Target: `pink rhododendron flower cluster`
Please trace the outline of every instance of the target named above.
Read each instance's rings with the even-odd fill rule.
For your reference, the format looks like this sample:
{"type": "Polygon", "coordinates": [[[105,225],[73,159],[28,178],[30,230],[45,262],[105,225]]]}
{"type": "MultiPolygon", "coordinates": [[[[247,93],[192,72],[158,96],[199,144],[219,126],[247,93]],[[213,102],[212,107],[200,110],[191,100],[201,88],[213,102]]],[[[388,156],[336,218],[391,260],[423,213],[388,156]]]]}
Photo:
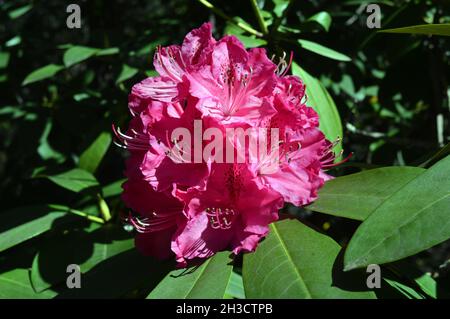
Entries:
{"type": "MultiPolygon", "coordinates": [[[[123,187],[123,200],[132,211],[127,219],[137,229],[136,246],[144,253],[161,259],[174,255],[180,266],[195,258],[208,258],[218,251],[230,249],[235,253],[254,250],[259,242],[269,231],[268,225],[278,219],[278,211],[287,202],[299,206],[306,205],[316,199],[318,190],[329,177],[323,170],[332,165],[334,160],[333,146],[318,128],[319,121],[317,113],[305,104],[305,86],[298,77],[286,75],[289,65],[283,60],[276,66],[262,48],[247,50],[235,36],[226,36],[217,41],[212,37],[210,24],[206,23],[186,36],[181,46],[174,45],[157,49],[153,62],[159,76],[146,79],[134,86],[129,97],[129,108],[133,117],[126,132],[114,129],[121,145],[127,148],[130,154],[126,164],[126,181],[123,187]],[[174,161],[170,154],[177,141],[170,139],[174,130],[181,127],[193,132],[195,145],[194,121],[201,121],[203,131],[213,128],[223,132],[228,128],[277,128],[279,133],[277,169],[267,172],[264,168],[271,156],[269,147],[268,155],[251,162],[246,160],[227,162],[210,159],[181,163],[174,161]]],[[[237,140],[231,140],[231,146],[236,147],[237,140]]],[[[202,147],[207,141],[201,140],[202,147]]]]}

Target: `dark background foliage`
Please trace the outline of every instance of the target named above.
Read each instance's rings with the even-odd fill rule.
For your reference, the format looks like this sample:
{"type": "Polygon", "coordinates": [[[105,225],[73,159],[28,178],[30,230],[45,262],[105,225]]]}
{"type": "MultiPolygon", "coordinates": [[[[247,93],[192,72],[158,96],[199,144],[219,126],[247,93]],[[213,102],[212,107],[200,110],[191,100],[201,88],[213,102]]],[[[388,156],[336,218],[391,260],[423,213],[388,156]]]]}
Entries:
{"type": "MultiPolygon", "coordinates": [[[[78,166],[80,156],[102,132],[110,132],[111,123],[124,127],[130,118],[127,108],[127,97],[132,85],[148,76],[154,75],[152,57],[156,45],[180,43],[187,32],[207,21],[213,22],[215,37],[223,36],[228,22],[197,1],[161,0],[76,1],[81,7],[82,29],[66,28],[66,6],[75,1],[36,0],[32,1],[0,1],[0,96],[0,182],[1,216],[8,217],[13,208],[30,220],[30,205],[60,204],[93,216],[101,216],[100,200],[95,194],[102,194],[112,214],[112,225],[121,225],[119,216],[125,209],[119,199],[117,187],[122,179],[126,152],[111,144],[95,173],[100,186],[79,193],[71,192],[40,176],[51,176],[78,166]],[[102,49],[118,48],[113,54],[95,56],[69,67],[64,68],[53,77],[25,85],[24,80],[32,71],[49,64],[63,65],[63,56],[70,44],[102,49]],[[104,186],[118,182],[111,196],[105,195],[104,186]],[[25,7],[22,14],[17,17],[17,10],[25,7]]],[[[380,166],[402,165],[419,165],[450,141],[449,103],[450,47],[447,38],[439,37],[377,34],[366,26],[365,3],[379,3],[382,9],[382,27],[389,28],[426,23],[450,23],[449,1],[293,1],[286,14],[285,24],[294,29],[303,30],[300,38],[317,42],[334,49],[352,58],[350,62],[335,61],[300,48],[290,33],[284,41],[275,33],[268,34],[266,47],[270,54],[281,55],[283,51],[294,52],[294,60],[326,86],[336,103],[344,126],[343,146],[346,154],[353,152],[354,157],[331,174],[340,175],[380,166]],[[333,19],[328,33],[319,25],[307,22],[308,18],[321,11],[328,12],[333,19]]],[[[54,225],[49,233],[0,253],[0,273],[17,268],[30,269],[37,253],[51,255],[44,261],[53,260],[64,248],[49,250],[48,244],[68,229],[80,246],[76,246],[79,262],[89,260],[95,243],[102,243],[100,231],[77,219],[70,227],[54,225]]],[[[296,209],[285,209],[301,216],[306,221],[344,243],[358,223],[296,209]]],[[[443,276],[448,268],[444,262],[450,258],[449,246],[445,243],[411,259],[423,270],[443,276]]],[[[254,26],[259,26],[249,1],[216,0],[213,4],[232,18],[238,16],[254,26]]],[[[125,231],[117,230],[107,235],[114,239],[130,237],[125,231]]],[[[125,290],[116,295],[140,296],[143,291],[125,290]]],[[[276,1],[265,0],[265,8],[271,8],[276,1]]],[[[52,262],[40,266],[42,277],[42,269],[52,269],[52,262]]],[[[58,288],[59,279],[46,278],[58,288]]]]}

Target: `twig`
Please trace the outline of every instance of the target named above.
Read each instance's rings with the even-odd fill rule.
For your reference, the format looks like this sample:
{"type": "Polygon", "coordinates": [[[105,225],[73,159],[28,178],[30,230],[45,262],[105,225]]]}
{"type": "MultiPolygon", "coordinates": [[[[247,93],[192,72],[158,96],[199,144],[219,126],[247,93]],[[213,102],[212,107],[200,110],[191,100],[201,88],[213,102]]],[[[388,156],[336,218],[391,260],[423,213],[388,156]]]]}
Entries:
{"type": "Polygon", "coordinates": [[[251,4],[252,4],[253,10],[256,16],[261,30],[264,35],[268,34],[268,29],[264,21],[257,3],[256,0],[250,0],[251,4]]]}
{"type": "Polygon", "coordinates": [[[245,31],[250,33],[258,37],[263,37],[263,34],[260,32],[247,25],[246,24],[239,21],[235,21],[221,10],[215,7],[213,4],[206,0],[196,0],[208,8],[216,14],[220,16],[231,23],[245,31]]]}

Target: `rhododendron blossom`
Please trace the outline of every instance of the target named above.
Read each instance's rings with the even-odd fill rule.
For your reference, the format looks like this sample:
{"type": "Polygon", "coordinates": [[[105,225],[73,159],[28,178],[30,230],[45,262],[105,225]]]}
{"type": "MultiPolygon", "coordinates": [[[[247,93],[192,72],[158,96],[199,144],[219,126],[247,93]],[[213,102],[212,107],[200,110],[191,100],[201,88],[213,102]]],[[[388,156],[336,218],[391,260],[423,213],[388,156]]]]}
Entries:
{"type": "Polygon", "coordinates": [[[129,97],[129,108],[133,117],[126,132],[114,127],[119,145],[128,149],[130,156],[127,161],[125,174],[128,179],[123,186],[122,199],[131,210],[126,219],[137,230],[136,245],[143,253],[160,258],[174,256],[181,266],[186,266],[190,260],[209,257],[218,251],[229,249],[236,253],[254,251],[259,241],[270,232],[268,225],[278,219],[278,211],[286,202],[303,207],[316,199],[318,190],[330,176],[323,171],[334,165],[333,143],[329,142],[319,128],[318,114],[306,105],[305,86],[298,77],[286,75],[289,66],[283,58],[278,65],[268,58],[264,48],[247,50],[235,36],[226,36],[217,41],[212,37],[210,24],[206,23],[186,36],[181,46],[174,45],[156,50],[153,64],[160,76],[146,79],[134,86],[129,97]]]}

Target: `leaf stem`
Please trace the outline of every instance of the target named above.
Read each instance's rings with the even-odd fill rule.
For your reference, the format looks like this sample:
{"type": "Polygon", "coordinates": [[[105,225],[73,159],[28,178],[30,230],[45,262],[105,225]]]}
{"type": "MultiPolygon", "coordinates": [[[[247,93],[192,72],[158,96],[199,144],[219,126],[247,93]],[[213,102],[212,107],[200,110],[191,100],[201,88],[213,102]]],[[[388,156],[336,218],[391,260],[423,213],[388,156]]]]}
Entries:
{"type": "Polygon", "coordinates": [[[108,222],[111,218],[111,215],[110,210],[107,204],[103,198],[100,194],[97,194],[98,202],[99,209],[101,214],[104,221],[104,222],[108,222]]]}
{"type": "Polygon", "coordinates": [[[238,21],[234,21],[230,16],[226,15],[223,11],[218,8],[216,8],[213,4],[206,0],[196,0],[208,8],[216,14],[226,20],[245,31],[258,37],[262,37],[263,35],[262,33],[256,30],[250,26],[242,22],[238,21]]]}
{"type": "Polygon", "coordinates": [[[262,16],[256,0],[250,0],[251,4],[252,4],[253,10],[256,16],[261,30],[264,35],[267,35],[269,31],[268,30],[267,25],[266,25],[262,16]]]}
{"type": "Polygon", "coordinates": [[[74,214],[81,217],[86,218],[87,220],[101,224],[104,224],[105,222],[103,219],[96,216],[91,215],[81,211],[64,206],[55,204],[50,204],[48,206],[54,209],[67,212],[68,213],[74,214]]]}

